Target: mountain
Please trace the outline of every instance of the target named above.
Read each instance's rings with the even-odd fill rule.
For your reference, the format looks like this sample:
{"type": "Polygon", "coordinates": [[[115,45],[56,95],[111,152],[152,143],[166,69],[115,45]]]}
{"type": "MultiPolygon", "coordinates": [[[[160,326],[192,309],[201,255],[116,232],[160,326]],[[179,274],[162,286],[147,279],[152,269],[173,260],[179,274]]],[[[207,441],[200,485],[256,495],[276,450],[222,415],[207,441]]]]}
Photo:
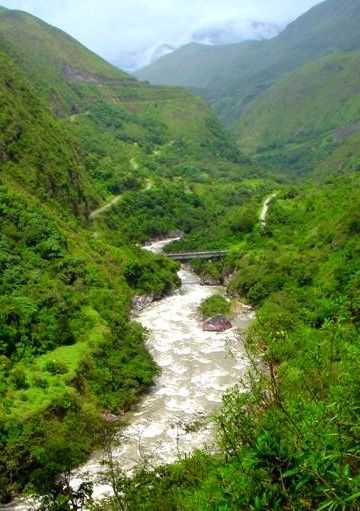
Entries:
{"type": "Polygon", "coordinates": [[[189,27],[187,32],[182,34],[181,40],[181,44],[169,44],[165,43],[158,45],[130,50],[125,47],[119,49],[116,55],[111,61],[114,65],[131,73],[136,73],[137,70],[152,64],[162,57],[178,49],[186,43],[198,43],[207,45],[232,44],[254,39],[259,40],[275,37],[284,27],[284,25],[264,22],[252,19],[239,19],[235,17],[229,17],[228,19],[217,21],[202,20],[196,27],[189,27]]]}
{"type": "Polygon", "coordinates": [[[157,60],[167,54],[171,53],[177,49],[173,46],[168,44],[165,44],[158,46],[154,51],[151,58],[151,63],[155,62],[157,60]]]}
{"type": "Polygon", "coordinates": [[[72,110],[76,110],[77,105],[80,100],[78,93],[73,89],[73,84],[80,81],[84,83],[95,83],[103,80],[109,82],[120,82],[135,81],[129,75],[115,68],[85,48],[79,43],[59,29],[50,26],[33,16],[21,11],[11,10],[4,10],[0,16],[0,49],[9,55],[19,64],[38,91],[48,97],[55,112],[60,115],[64,115],[72,110]]]}
{"type": "Polygon", "coordinates": [[[145,347],[145,333],[130,318],[132,300],[137,295],[162,296],[178,286],[177,264],[139,249],[137,245],[150,237],[164,236],[174,229],[190,230],[216,215],[222,216],[226,205],[211,211],[197,189],[204,190],[215,201],[211,185],[212,179],[221,178],[231,189],[250,168],[207,104],[178,88],[153,87],[138,81],[107,63],[63,32],[24,12],[1,9],[0,22],[0,294],[0,502],[5,501],[28,484],[43,491],[57,480],[57,475],[82,462],[98,442],[107,425],[103,418],[104,411],[120,412],[129,409],[151,383],[157,370],[145,347]],[[93,210],[113,203],[115,198],[119,203],[102,214],[93,210]]]}
{"type": "Polygon", "coordinates": [[[297,165],[299,170],[312,167],[316,159],[323,159],[327,154],[345,143],[350,136],[360,131],[360,51],[336,54],[325,57],[303,67],[271,86],[263,95],[253,102],[232,127],[243,150],[251,154],[256,154],[264,163],[266,159],[279,166],[297,165]]]}
{"type": "Polygon", "coordinates": [[[158,168],[158,174],[169,171],[169,159],[172,159],[173,174],[184,174],[185,160],[177,153],[179,144],[182,148],[182,152],[202,164],[202,171],[225,168],[231,161],[237,163],[242,160],[228,135],[222,128],[210,109],[203,101],[180,89],[153,87],[138,81],[112,66],[85,48],[65,33],[24,12],[16,11],[4,11],[0,16],[0,48],[18,64],[46,103],[76,137],[80,137],[92,155],[90,171],[95,179],[101,174],[101,184],[104,194],[118,189],[117,183],[123,176],[133,172],[131,162],[134,158],[140,163],[146,160],[158,168]],[[209,153],[223,160],[221,165],[208,158],[209,153]],[[100,129],[103,145],[99,150],[99,133],[100,129]],[[104,145],[108,149],[104,155],[104,145]]]}
{"type": "Polygon", "coordinates": [[[228,124],[237,119],[247,106],[278,79],[293,70],[330,53],[360,49],[360,35],[357,29],[360,19],[360,6],[358,0],[328,0],[315,6],[288,26],[283,32],[271,40],[247,42],[233,45],[211,46],[192,44],[184,47],[160,59],[152,65],[135,73],[138,78],[148,80],[154,84],[180,85],[194,91],[210,102],[223,121],[228,124]]]}

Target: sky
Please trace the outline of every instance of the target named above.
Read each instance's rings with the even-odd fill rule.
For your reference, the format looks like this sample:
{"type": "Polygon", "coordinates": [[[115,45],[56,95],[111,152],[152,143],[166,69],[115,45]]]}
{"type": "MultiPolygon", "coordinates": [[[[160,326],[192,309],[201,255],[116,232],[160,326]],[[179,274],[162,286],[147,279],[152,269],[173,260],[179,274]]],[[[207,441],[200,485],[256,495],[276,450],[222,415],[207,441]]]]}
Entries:
{"type": "Polygon", "coordinates": [[[254,38],[259,39],[273,37],[287,24],[316,4],[321,0],[99,0],[0,0],[0,5],[13,9],[23,9],[60,28],[106,59],[129,71],[147,65],[156,56],[193,41],[208,44],[225,44],[254,38]]]}

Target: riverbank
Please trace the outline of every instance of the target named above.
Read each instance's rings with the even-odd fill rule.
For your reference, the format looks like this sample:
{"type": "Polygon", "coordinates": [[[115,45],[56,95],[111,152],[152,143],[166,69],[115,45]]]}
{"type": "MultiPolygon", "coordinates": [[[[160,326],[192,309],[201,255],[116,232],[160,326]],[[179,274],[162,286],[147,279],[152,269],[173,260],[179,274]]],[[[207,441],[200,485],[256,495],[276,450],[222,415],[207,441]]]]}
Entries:
{"type": "MultiPolygon", "coordinates": [[[[247,358],[237,331],[238,327],[243,333],[254,317],[253,311],[247,306],[240,307],[239,318],[234,328],[226,332],[218,333],[203,332],[201,323],[198,316],[198,308],[202,300],[216,293],[226,294],[225,287],[202,286],[200,278],[189,269],[183,266],[179,273],[182,283],[181,288],[172,295],[148,305],[145,309],[137,313],[136,318],[149,332],[147,347],[161,371],[150,391],[128,417],[129,425],[119,432],[118,438],[120,445],[113,448],[112,459],[121,470],[130,471],[138,464],[145,461],[149,466],[170,463],[200,447],[211,446],[214,440],[214,430],[208,417],[220,406],[223,394],[228,388],[237,383],[248,366],[247,358]],[[200,429],[191,427],[200,420],[201,425],[200,429]]],[[[73,484],[77,485],[88,477],[95,483],[94,498],[100,498],[111,493],[111,485],[98,482],[98,477],[103,469],[103,454],[98,454],[74,475],[73,484]]],[[[162,240],[145,247],[157,253],[171,240],[162,240]]]]}
{"type": "MultiPolygon", "coordinates": [[[[217,293],[226,294],[225,287],[202,285],[201,280],[189,267],[182,267],[179,273],[182,286],[171,295],[149,304],[141,311],[134,311],[133,318],[149,331],[146,347],[161,371],[153,385],[133,410],[126,415],[127,426],[118,432],[112,448],[113,459],[119,469],[128,472],[146,460],[148,466],[170,463],[200,447],[211,446],[214,439],[214,429],[208,418],[220,406],[223,393],[237,382],[247,367],[247,360],[237,328],[244,332],[253,318],[253,311],[248,306],[241,306],[238,316],[238,321],[231,330],[221,333],[202,332],[202,323],[198,314],[198,307],[205,298],[217,293]],[[193,428],[198,422],[201,428],[193,428]]],[[[102,474],[107,460],[108,453],[97,451],[81,469],[74,471],[70,484],[75,488],[85,481],[92,481],[94,485],[94,498],[98,499],[112,493],[111,485],[103,480],[102,474]]],[[[174,239],[155,241],[144,248],[159,254],[165,245],[174,239]]],[[[24,511],[28,506],[16,501],[6,507],[7,511],[24,511]]]]}

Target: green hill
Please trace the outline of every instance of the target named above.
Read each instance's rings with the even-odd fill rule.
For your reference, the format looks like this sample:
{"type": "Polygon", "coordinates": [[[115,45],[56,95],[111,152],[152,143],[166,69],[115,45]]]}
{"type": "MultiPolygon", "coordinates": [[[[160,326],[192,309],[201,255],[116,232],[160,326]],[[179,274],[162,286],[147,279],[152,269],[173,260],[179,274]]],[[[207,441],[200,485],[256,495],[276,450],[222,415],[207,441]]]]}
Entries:
{"type": "MultiPolygon", "coordinates": [[[[25,13],[2,9],[0,17],[0,243],[0,500],[4,501],[30,483],[42,489],[56,480],[56,474],[82,462],[98,442],[106,424],[102,419],[103,410],[121,413],[136,402],[140,394],[152,381],[156,368],[144,346],[145,332],[130,320],[131,301],[135,295],[152,294],[159,298],[178,285],[177,264],[138,249],[136,244],[150,237],[168,234],[173,229],[191,230],[210,216],[209,208],[196,189],[206,188],[214,177],[223,177],[223,187],[233,188],[243,171],[252,171],[210,109],[203,101],[180,89],[155,87],[140,83],[108,64],[62,32],[25,13]],[[113,198],[116,193],[125,202],[121,210],[111,209],[105,214],[94,217],[91,212],[113,198]]],[[[226,208],[224,204],[211,214],[221,216],[226,208]]]]}
{"type": "Polygon", "coordinates": [[[238,118],[246,106],[262,93],[281,76],[329,53],[354,50],[360,47],[360,35],[357,29],[360,19],[360,7],[357,0],[327,0],[314,7],[287,27],[280,35],[270,40],[258,42],[250,42],[226,46],[205,46],[192,44],[163,57],[150,66],[137,72],[136,76],[142,79],[146,79],[155,84],[181,85],[196,92],[208,100],[225,123],[229,123],[238,118]]]}
{"type": "Polygon", "coordinates": [[[24,70],[34,86],[50,101],[53,109],[59,115],[63,115],[77,108],[77,103],[81,103],[81,98],[72,84],[79,82],[92,83],[107,81],[135,81],[125,73],[115,68],[87,49],[64,32],[47,24],[41,20],[25,12],[13,10],[4,10],[0,15],[0,49],[13,58],[24,70]]]}
{"type": "Polygon", "coordinates": [[[15,61],[55,114],[63,119],[67,129],[80,139],[92,157],[90,171],[103,189],[104,194],[118,190],[120,181],[134,170],[131,161],[136,160],[138,167],[142,168],[150,163],[156,170],[155,174],[168,173],[175,175],[188,175],[189,160],[197,161],[201,169],[194,169],[193,174],[211,171],[221,172],[221,168],[242,161],[229,136],[222,128],[210,109],[204,102],[181,89],[154,87],[139,82],[104,61],[63,32],[26,13],[18,11],[6,11],[0,15],[0,48],[15,61]]]}
{"type": "Polygon", "coordinates": [[[248,154],[257,154],[261,161],[269,161],[271,165],[294,166],[299,170],[311,168],[317,160],[322,160],[335,149],[345,143],[348,137],[360,130],[360,52],[350,52],[345,54],[328,56],[304,67],[272,86],[248,108],[232,127],[238,138],[239,144],[248,154]]]}

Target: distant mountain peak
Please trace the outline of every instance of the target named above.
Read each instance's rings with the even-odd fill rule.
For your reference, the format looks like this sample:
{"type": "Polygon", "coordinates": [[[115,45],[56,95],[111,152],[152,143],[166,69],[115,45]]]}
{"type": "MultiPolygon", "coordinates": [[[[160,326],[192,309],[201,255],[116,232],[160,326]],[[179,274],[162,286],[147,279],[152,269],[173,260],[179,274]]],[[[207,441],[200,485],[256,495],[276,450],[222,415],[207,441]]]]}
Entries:
{"type": "Polygon", "coordinates": [[[163,43],[159,45],[148,48],[143,48],[134,51],[122,50],[113,61],[114,64],[130,72],[135,72],[140,69],[154,64],[163,57],[192,44],[215,46],[233,44],[251,40],[260,40],[273,38],[280,33],[285,26],[273,23],[269,23],[259,20],[247,20],[235,18],[205,23],[193,31],[183,35],[180,43],[163,43]]]}
{"type": "Polygon", "coordinates": [[[360,49],[360,0],[327,0],[316,5],[298,18],[281,31],[281,27],[256,20],[232,20],[208,23],[192,35],[193,42],[203,44],[197,47],[193,45],[184,46],[149,66],[136,72],[135,76],[152,84],[181,86],[196,92],[210,103],[224,123],[231,124],[245,111],[252,102],[277,80],[296,69],[317,59],[329,54],[360,49]]]}
{"type": "Polygon", "coordinates": [[[150,63],[153,63],[160,58],[166,55],[171,53],[177,49],[178,48],[169,44],[162,44],[155,49],[152,55],[150,63]]]}

